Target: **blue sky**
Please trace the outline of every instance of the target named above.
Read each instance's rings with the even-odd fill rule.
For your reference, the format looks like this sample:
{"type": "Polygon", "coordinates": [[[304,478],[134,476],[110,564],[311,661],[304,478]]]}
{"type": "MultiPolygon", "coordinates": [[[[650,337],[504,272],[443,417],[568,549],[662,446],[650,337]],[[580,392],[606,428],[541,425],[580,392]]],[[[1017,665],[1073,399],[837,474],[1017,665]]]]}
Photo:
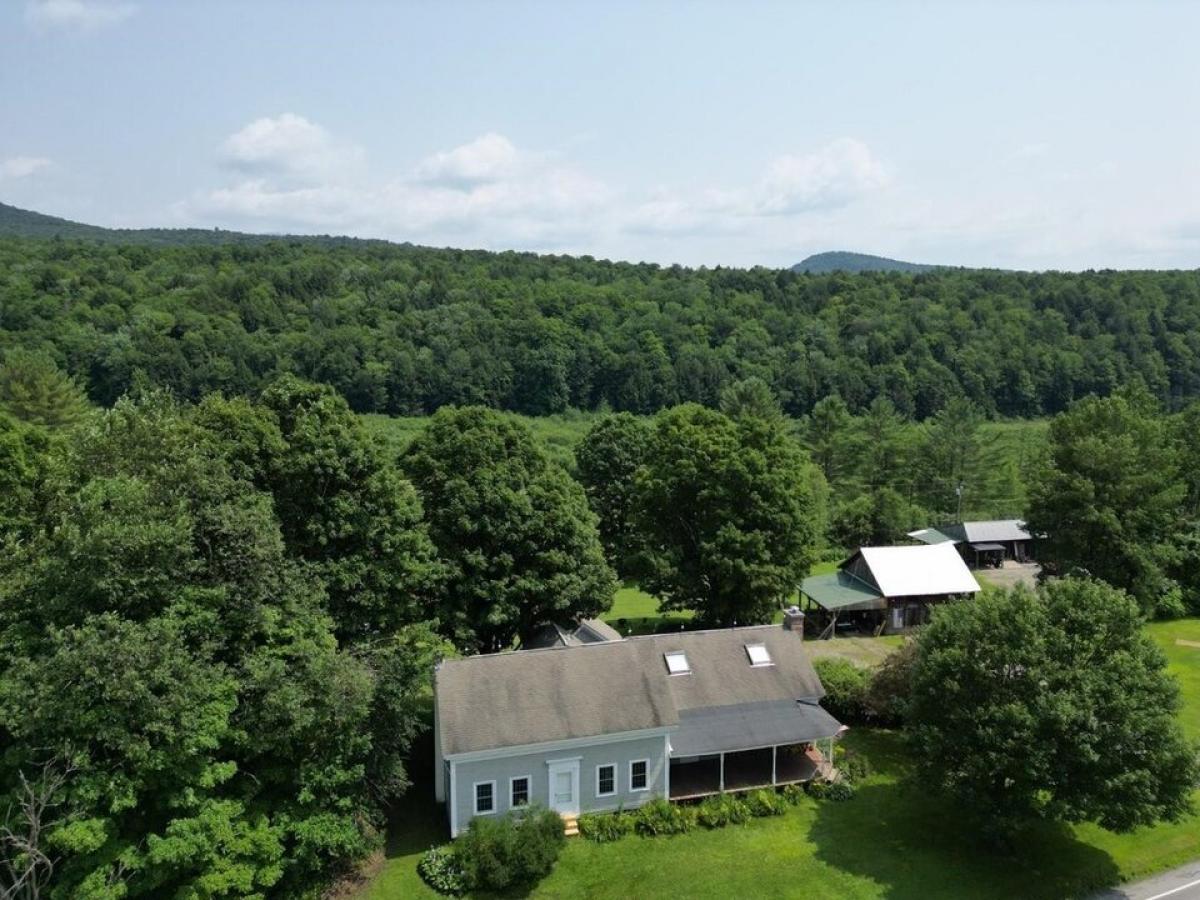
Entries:
{"type": "Polygon", "coordinates": [[[1158,3],[428,3],[178,0],[0,0],[0,201],[98,224],[121,226],[183,225],[376,236],[436,245],[526,249],[683,264],[787,265],[822,249],[850,249],[937,263],[1028,268],[1200,267],[1200,4],[1158,3]]]}

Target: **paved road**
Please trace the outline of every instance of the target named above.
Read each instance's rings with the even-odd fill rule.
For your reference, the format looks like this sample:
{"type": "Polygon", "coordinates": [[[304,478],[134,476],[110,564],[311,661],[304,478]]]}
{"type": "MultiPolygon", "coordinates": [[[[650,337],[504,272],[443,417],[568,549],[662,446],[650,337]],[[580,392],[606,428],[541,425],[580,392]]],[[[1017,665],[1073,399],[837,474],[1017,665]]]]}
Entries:
{"type": "Polygon", "coordinates": [[[1195,861],[1160,875],[1138,882],[1109,890],[1095,896],[1092,900],[1173,900],[1200,900],[1200,861],[1195,861]]]}

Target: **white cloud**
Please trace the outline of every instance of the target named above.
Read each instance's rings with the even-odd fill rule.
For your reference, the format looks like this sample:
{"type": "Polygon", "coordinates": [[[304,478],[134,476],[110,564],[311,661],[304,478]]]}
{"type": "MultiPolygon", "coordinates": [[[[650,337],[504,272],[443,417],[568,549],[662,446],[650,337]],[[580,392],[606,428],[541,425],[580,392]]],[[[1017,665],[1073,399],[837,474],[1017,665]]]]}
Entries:
{"type": "Polygon", "coordinates": [[[515,146],[503,135],[488,133],[472,141],[448,151],[436,153],[426,159],[418,166],[417,175],[421,180],[461,188],[497,181],[516,174],[522,161],[515,146]]]}
{"type": "Polygon", "coordinates": [[[762,173],[751,173],[735,187],[660,188],[650,193],[615,189],[559,154],[521,147],[502,133],[489,132],[457,146],[428,154],[406,172],[384,174],[367,166],[364,151],[299,114],[287,113],[252,121],[220,143],[219,160],[240,175],[229,184],[197,194],[175,207],[180,223],[205,222],[254,230],[330,231],[433,243],[546,250],[582,249],[586,252],[628,248],[616,254],[644,257],[653,246],[687,234],[695,239],[760,241],[787,220],[825,228],[829,216],[888,183],[884,167],[861,141],[841,139],[807,154],[777,156],[762,173]]]}
{"type": "Polygon", "coordinates": [[[221,143],[219,154],[222,163],[249,176],[232,185],[198,194],[176,207],[180,218],[242,223],[268,228],[347,229],[357,233],[431,240],[472,232],[502,243],[507,237],[553,244],[579,233],[579,222],[599,212],[608,201],[608,190],[596,179],[547,155],[521,151],[503,135],[490,133],[455,148],[431,154],[406,175],[383,179],[365,171],[363,151],[352,144],[337,139],[321,126],[293,113],[253,121],[221,143]]]}
{"type": "Polygon", "coordinates": [[[293,113],[284,113],[276,118],[266,117],[253,121],[226,139],[221,148],[222,161],[230,167],[247,172],[269,175],[286,175],[313,178],[337,178],[345,175],[361,163],[364,156],[363,151],[355,145],[337,140],[323,127],[293,113]]]}
{"type": "Polygon", "coordinates": [[[841,209],[887,185],[890,180],[886,169],[863,142],[850,138],[840,138],[809,154],[781,155],[774,158],[757,184],[723,191],[708,189],[691,196],[664,193],[634,207],[626,221],[626,229],[634,233],[661,234],[725,234],[753,228],[756,220],[764,217],[805,215],[841,209]]]}
{"type": "Polygon", "coordinates": [[[278,223],[293,223],[327,230],[355,224],[354,209],[359,208],[362,197],[353,189],[331,186],[294,187],[290,188],[274,186],[262,179],[250,179],[198,196],[184,206],[185,212],[204,216],[229,217],[240,221],[262,220],[278,223]]]}
{"type": "Polygon", "coordinates": [[[0,160],[0,180],[12,180],[26,178],[53,165],[49,159],[41,157],[18,156],[0,160]]]}
{"type": "Polygon", "coordinates": [[[106,2],[102,0],[29,0],[26,5],[25,16],[27,23],[38,28],[91,29],[120,22],[134,14],[137,6],[124,2],[106,2]]]}
{"type": "Polygon", "coordinates": [[[863,142],[852,138],[841,138],[812,153],[799,155],[784,155],[772,160],[761,186],[756,209],[765,214],[789,214],[840,207],[888,183],[888,176],[884,167],[863,142]]]}
{"type": "Polygon", "coordinates": [[[630,233],[653,235],[719,234],[735,232],[745,227],[747,218],[751,213],[746,196],[741,192],[704,191],[693,197],[661,190],[646,201],[635,205],[624,219],[623,226],[630,233]]]}

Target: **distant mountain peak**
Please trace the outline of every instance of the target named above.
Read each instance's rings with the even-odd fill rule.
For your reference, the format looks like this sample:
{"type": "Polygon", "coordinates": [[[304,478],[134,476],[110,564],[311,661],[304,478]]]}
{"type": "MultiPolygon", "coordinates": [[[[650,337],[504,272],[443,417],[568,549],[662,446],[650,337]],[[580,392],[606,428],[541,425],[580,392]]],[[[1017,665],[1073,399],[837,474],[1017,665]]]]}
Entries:
{"type": "Polygon", "coordinates": [[[294,242],[340,246],[391,243],[383,241],[328,235],[260,234],[217,229],[187,228],[127,228],[115,229],[81,223],[58,217],[23,209],[0,202],[0,238],[64,239],[161,246],[184,245],[259,244],[273,241],[294,242]]]}
{"type": "Polygon", "coordinates": [[[811,255],[791,267],[793,271],[820,274],[842,271],[851,273],[856,272],[898,272],[915,273],[926,272],[945,267],[907,262],[869,254],[845,251],[830,251],[811,255]]]}

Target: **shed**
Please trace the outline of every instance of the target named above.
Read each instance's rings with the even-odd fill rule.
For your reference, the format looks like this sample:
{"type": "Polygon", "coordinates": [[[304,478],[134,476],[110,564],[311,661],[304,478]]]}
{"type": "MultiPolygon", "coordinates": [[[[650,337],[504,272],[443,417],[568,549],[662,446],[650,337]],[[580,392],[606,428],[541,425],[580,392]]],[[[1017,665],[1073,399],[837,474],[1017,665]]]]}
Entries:
{"type": "Polygon", "coordinates": [[[864,547],[840,564],[837,572],[805,578],[800,591],[824,638],[832,636],[839,627],[852,627],[878,634],[901,632],[928,621],[930,605],[973,595],[981,589],[959,554],[954,542],[945,541],[920,545],[864,547]]]}

